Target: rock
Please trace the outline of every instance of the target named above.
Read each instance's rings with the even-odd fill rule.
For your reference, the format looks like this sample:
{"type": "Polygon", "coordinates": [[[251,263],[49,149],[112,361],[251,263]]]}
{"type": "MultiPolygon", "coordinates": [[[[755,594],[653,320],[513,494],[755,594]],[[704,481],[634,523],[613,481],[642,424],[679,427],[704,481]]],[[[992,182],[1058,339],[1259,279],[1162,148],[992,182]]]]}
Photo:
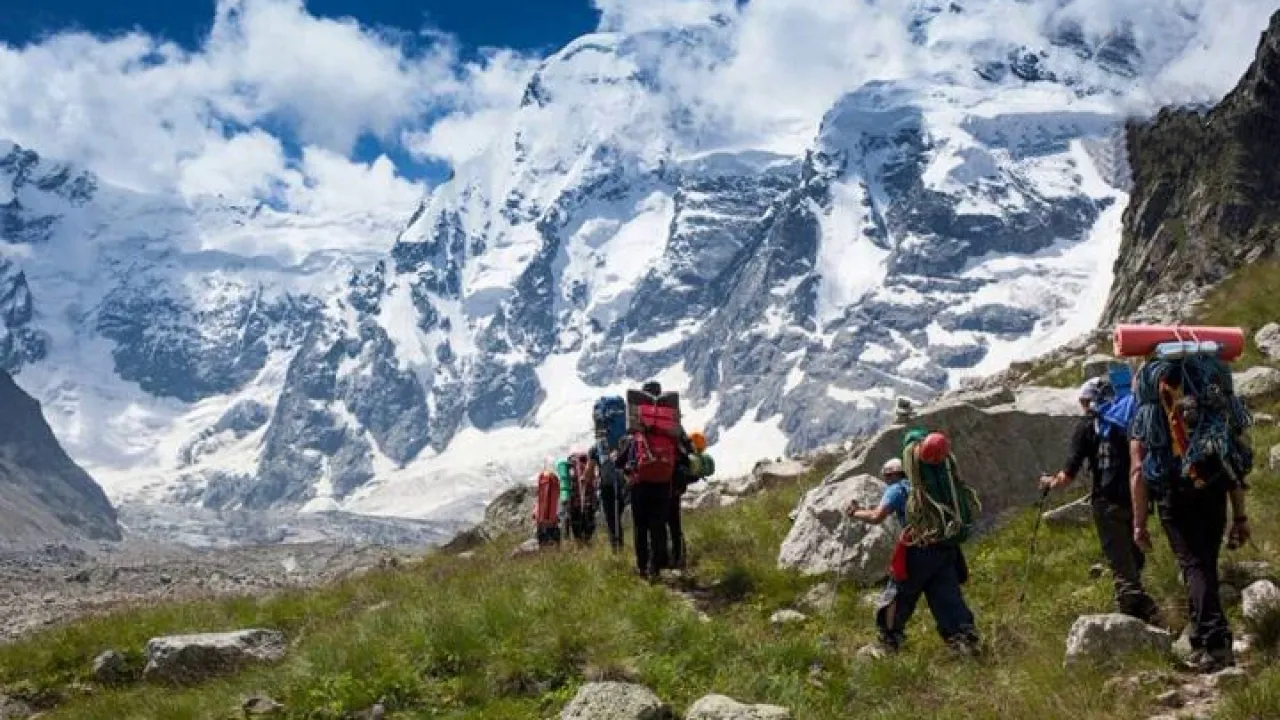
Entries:
{"type": "Polygon", "coordinates": [[[1124,655],[1140,652],[1169,653],[1174,639],[1169,632],[1146,624],[1135,618],[1120,614],[1081,615],[1074,623],[1067,638],[1064,664],[1068,667],[1083,663],[1103,663],[1115,660],[1124,655]]]}
{"type": "Polygon", "coordinates": [[[23,702],[0,694],[0,720],[24,720],[34,716],[35,711],[23,702]]]}
{"type": "Polygon", "coordinates": [[[1092,508],[1088,495],[1077,500],[1045,512],[1041,518],[1047,525],[1059,527],[1080,527],[1092,524],[1093,520],[1092,508]]]}
{"type": "Polygon", "coordinates": [[[1242,372],[1233,374],[1233,381],[1235,393],[1244,400],[1251,405],[1256,405],[1270,400],[1280,395],[1280,370],[1264,366],[1256,366],[1242,372]]]}
{"type": "Polygon", "coordinates": [[[1101,377],[1107,374],[1112,363],[1116,362],[1114,357],[1107,355],[1099,354],[1088,357],[1082,364],[1083,374],[1086,379],[1101,377]]]}
{"type": "Polygon", "coordinates": [[[869,644],[859,649],[856,654],[855,659],[860,662],[869,662],[879,660],[887,657],[887,652],[881,646],[874,644],[869,644]]]}
{"type": "Polygon", "coordinates": [[[671,709],[649,689],[639,685],[615,682],[601,682],[585,684],[560,715],[561,720],[667,720],[672,717],[671,709]]]}
{"type": "Polygon", "coordinates": [[[1229,667],[1208,676],[1205,680],[1209,686],[1218,689],[1227,689],[1241,685],[1248,681],[1249,676],[1246,670],[1238,666],[1236,667],[1229,667]]]}
{"type": "Polygon", "coordinates": [[[536,496],[536,487],[531,485],[518,485],[502,492],[486,506],[484,519],[479,527],[479,532],[484,538],[491,540],[508,534],[521,535],[533,535],[535,528],[532,517],[536,496]]]}
{"type": "MultiPolygon", "coordinates": [[[[1074,389],[1024,387],[1019,390],[1010,402],[985,408],[951,399],[923,409],[912,426],[947,432],[964,479],[978,492],[983,505],[983,519],[989,521],[1012,508],[1029,506],[1038,499],[1037,478],[1060,464],[1081,415],[1074,389]]],[[[886,459],[899,456],[906,427],[894,426],[881,431],[859,448],[858,452],[834,470],[823,484],[833,484],[858,475],[878,475],[886,459]]]]}
{"type": "Polygon", "coordinates": [[[1266,425],[1272,425],[1276,424],[1276,419],[1274,415],[1266,413],[1255,413],[1253,416],[1254,424],[1259,426],[1266,425]]]}
{"type": "Polygon", "coordinates": [[[721,485],[721,489],[724,494],[740,497],[752,495],[804,477],[810,469],[807,464],[794,460],[783,460],[779,461],[762,461],[756,464],[748,477],[725,480],[721,485]]]}
{"type": "Polygon", "coordinates": [[[1262,328],[1255,334],[1254,339],[1255,344],[1261,352],[1273,361],[1280,362],[1280,323],[1269,323],[1262,328]]]}
{"type": "Polygon", "coordinates": [[[113,650],[107,650],[98,655],[94,660],[92,666],[92,675],[95,681],[104,685],[118,685],[126,683],[133,679],[133,674],[124,656],[113,650]]]}
{"type": "Polygon", "coordinates": [[[533,555],[537,554],[540,550],[540,546],[537,539],[532,538],[525,541],[510,552],[510,558],[515,558],[533,555]]]}
{"type": "Polygon", "coordinates": [[[249,665],[279,661],[285,656],[286,644],[284,634],[274,630],[248,629],[233,632],[161,637],[150,640],[146,647],[147,663],[143,674],[145,679],[178,684],[197,682],[207,678],[231,674],[249,665]]]}
{"type": "Polygon", "coordinates": [[[707,485],[698,490],[690,489],[681,500],[682,509],[694,511],[719,508],[723,499],[727,497],[723,495],[719,487],[707,485]]]}
{"type": "Polygon", "coordinates": [[[1172,652],[1175,658],[1182,660],[1189,659],[1193,651],[1191,643],[1192,624],[1188,624],[1184,628],[1172,646],[1172,652]]]}
{"type": "Polygon", "coordinates": [[[1280,472],[1280,445],[1275,445],[1269,450],[1268,465],[1269,470],[1276,472],[1280,472]]]}
{"type": "Polygon", "coordinates": [[[829,582],[822,582],[810,589],[800,600],[800,605],[813,612],[822,613],[829,613],[835,608],[838,598],[835,586],[829,582]]]}
{"type": "Polygon", "coordinates": [[[1181,707],[1185,704],[1178,689],[1174,689],[1162,693],[1156,697],[1156,702],[1161,706],[1168,708],[1176,708],[1181,707]]]}
{"type": "Polygon", "coordinates": [[[770,618],[770,623],[776,627],[803,623],[807,621],[808,617],[802,613],[789,609],[785,609],[775,612],[770,618]]]}
{"type": "Polygon", "coordinates": [[[778,561],[779,568],[797,570],[806,575],[837,573],[863,584],[872,584],[883,578],[899,527],[896,519],[891,518],[878,527],[849,519],[845,512],[851,501],[857,500],[864,508],[878,505],[884,490],[884,484],[871,475],[860,475],[834,484],[822,485],[809,491],[799,504],[797,517],[781,548],[778,561]]]}
{"type": "Polygon", "coordinates": [[[1243,614],[1246,619],[1255,620],[1260,620],[1273,608],[1280,609],[1280,588],[1270,580],[1260,580],[1247,586],[1243,592],[1243,614]]]}
{"type": "Polygon", "coordinates": [[[282,715],[285,707],[268,696],[256,695],[245,700],[242,706],[243,714],[247,717],[266,717],[282,715]]]}
{"type": "Polygon", "coordinates": [[[686,720],[790,720],[792,716],[790,711],[782,707],[771,705],[747,705],[721,695],[708,695],[695,702],[689,709],[686,715],[686,720]]]}
{"type": "Polygon", "coordinates": [[[1106,565],[1098,563],[1091,566],[1089,572],[1089,577],[1092,579],[1098,579],[1104,576],[1110,570],[1106,565]]]}

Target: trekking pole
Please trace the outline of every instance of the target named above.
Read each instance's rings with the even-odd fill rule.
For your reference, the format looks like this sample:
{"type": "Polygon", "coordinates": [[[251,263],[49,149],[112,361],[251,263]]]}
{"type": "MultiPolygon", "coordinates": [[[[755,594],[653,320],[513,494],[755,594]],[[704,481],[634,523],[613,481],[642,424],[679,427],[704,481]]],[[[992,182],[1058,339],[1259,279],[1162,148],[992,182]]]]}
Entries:
{"type": "Polygon", "coordinates": [[[1035,556],[1038,533],[1047,499],[1051,489],[1046,485],[1041,491],[1039,499],[1036,505],[1036,515],[1024,570],[1023,578],[1017,600],[1017,607],[1019,610],[1026,598],[1033,561],[1035,556]]]}

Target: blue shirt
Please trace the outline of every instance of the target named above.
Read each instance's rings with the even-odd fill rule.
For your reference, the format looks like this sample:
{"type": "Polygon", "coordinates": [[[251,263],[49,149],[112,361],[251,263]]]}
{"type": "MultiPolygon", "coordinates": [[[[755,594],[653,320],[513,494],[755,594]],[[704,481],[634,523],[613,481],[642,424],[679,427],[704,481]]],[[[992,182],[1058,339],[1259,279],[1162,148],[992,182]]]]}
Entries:
{"type": "Polygon", "coordinates": [[[911,488],[909,481],[904,479],[888,487],[883,496],[880,507],[892,511],[902,525],[906,524],[907,499],[911,488]]]}

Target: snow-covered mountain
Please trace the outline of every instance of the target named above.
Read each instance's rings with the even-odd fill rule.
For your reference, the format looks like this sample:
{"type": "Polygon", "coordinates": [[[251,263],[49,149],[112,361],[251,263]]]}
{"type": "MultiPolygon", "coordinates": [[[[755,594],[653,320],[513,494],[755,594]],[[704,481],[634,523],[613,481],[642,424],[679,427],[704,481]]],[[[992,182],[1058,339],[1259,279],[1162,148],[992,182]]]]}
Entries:
{"type": "MultiPolygon", "coordinates": [[[[227,510],[296,508],[437,519],[472,516],[495,491],[539,469],[546,457],[588,439],[590,403],[653,376],[684,392],[690,425],[706,428],[722,472],[742,472],[758,459],[835,442],[879,425],[897,395],[928,397],[967,375],[992,371],[1093,326],[1106,296],[1128,184],[1120,133],[1124,95],[1167,59],[1144,55],[1129,28],[1094,36],[1066,21],[1048,27],[1032,44],[955,38],[947,23],[975,23],[974,11],[923,4],[910,25],[924,62],[916,72],[849,91],[813,122],[805,144],[730,142],[685,82],[731,54],[727,25],[582,37],[545,61],[489,146],[459,166],[412,214],[377,207],[359,216],[305,217],[274,209],[133,193],[14,146],[0,146],[0,364],[41,401],[62,444],[118,501],[191,505],[227,510]]],[[[1169,45],[1195,21],[1184,17],[1170,25],[1169,45]]]]}

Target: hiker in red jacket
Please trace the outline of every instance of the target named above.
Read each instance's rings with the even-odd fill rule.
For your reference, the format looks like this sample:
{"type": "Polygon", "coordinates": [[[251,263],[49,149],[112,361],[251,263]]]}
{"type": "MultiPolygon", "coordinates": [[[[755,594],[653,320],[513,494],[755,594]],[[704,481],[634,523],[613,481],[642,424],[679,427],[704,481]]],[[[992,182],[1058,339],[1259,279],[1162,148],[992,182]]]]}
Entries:
{"type": "MultiPolygon", "coordinates": [[[[645,405],[641,413],[649,425],[633,430],[623,443],[619,465],[626,473],[630,490],[637,572],[652,580],[663,570],[671,567],[668,543],[667,528],[676,462],[677,443],[682,432],[677,424],[668,421],[669,409],[645,405]]],[[[656,400],[663,393],[659,382],[651,381],[642,385],[642,392],[656,400]]]]}

